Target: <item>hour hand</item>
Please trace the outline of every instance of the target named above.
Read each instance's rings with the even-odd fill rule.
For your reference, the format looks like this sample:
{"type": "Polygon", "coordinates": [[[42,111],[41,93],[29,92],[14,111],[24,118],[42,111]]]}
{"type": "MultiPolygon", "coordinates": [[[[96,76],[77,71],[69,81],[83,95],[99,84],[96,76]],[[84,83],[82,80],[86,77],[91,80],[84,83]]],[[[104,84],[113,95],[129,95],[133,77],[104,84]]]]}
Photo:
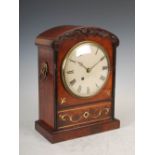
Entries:
{"type": "Polygon", "coordinates": [[[87,70],[87,67],[81,62],[77,62],[79,65],[87,70]]]}

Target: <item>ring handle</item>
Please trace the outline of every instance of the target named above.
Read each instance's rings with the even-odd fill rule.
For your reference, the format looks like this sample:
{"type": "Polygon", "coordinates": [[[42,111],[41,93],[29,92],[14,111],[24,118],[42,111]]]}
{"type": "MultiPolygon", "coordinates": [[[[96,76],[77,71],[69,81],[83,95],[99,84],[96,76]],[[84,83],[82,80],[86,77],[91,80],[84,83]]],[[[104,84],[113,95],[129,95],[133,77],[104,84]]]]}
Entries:
{"type": "Polygon", "coordinates": [[[42,63],[40,71],[40,74],[43,79],[46,79],[47,78],[48,70],[48,65],[45,61],[44,63],[42,63]]]}

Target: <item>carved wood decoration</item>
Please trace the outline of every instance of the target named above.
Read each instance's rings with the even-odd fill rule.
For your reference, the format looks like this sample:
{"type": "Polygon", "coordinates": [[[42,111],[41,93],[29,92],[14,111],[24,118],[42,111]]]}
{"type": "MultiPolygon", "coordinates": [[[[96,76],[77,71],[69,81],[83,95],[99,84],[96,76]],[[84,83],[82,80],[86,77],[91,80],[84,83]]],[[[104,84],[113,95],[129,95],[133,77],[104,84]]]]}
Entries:
{"type": "Polygon", "coordinates": [[[107,38],[111,39],[114,45],[117,46],[119,45],[119,41],[117,37],[113,34],[105,30],[99,28],[87,27],[83,27],[76,29],[73,31],[68,31],[63,34],[64,35],[59,36],[53,40],[52,45],[55,50],[58,51],[59,46],[61,43],[62,42],[65,40],[70,39],[74,39],[78,37],[85,36],[98,36],[103,38],[107,38]]]}

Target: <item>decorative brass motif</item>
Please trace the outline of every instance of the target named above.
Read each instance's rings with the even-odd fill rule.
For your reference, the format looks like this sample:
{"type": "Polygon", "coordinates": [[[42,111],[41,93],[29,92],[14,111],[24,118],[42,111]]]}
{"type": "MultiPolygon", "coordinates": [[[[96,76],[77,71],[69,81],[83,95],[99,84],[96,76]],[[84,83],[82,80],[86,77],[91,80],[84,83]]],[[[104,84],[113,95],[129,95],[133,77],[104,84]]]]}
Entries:
{"type": "MultiPolygon", "coordinates": [[[[101,110],[103,109],[98,109],[100,110],[96,113],[98,114],[92,115],[92,118],[97,118],[101,116],[103,111],[101,110]]],[[[97,108],[96,112],[98,110],[97,108]]]]}
{"type": "Polygon", "coordinates": [[[109,109],[111,108],[104,108],[104,112],[106,116],[109,112],[111,110],[109,109]]]}
{"type": "Polygon", "coordinates": [[[66,102],[66,98],[64,97],[62,98],[61,99],[61,104],[64,104],[66,102]]]}
{"type": "Polygon", "coordinates": [[[78,122],[83,118],[86,119],[90,118],[94,118],[94,119],[98,118],[103,114],[108,115],[109,111],[110,113],[110,108],[104,108],[102,109],[97,109],[95,110],[99,112],[95,113],[95,116],[94,114],[87,111],[84,112],[83,115],[79,116],[76,120],[75,117],[73,120],[73,115],[65,114],[60,114],[59,117],[60,117],[62,121],[68,121],[69,120],[71,122],[75,122],[73,123],[78,122]]]}
{"type": "Polygon", "coordinates": [[[67,119],[67,115],[59,115],[60,118],[64,121],[68,120],[67,119]]]}
{"type": "Polygon", "coordinates": [[[63,121],[67,121],[68,120],[75,123],[76,122],[81,121],[79,120],[83,117],[81,116],[77,119],[73,119],[73,116],[67,115],[69,114],[65,114],[63,115],[59,115],[59,116],[62,120],[63,121]]]}
{"type": "Polygon", "coordinates": [[[91,114],[89,112],[85,112],[83,115],[83,116],[86,120],[89,116],[91,114]]]}
{"type": "Polygon", "coordinates": [[[108,96],[111,96],[111,91],[109,90],[107,90],[105,91],[108,96]]]}
{"type": "Polygon", "coordinates": [[[81,120],[82,116],[81,116],[77,119],[73,119],[73,116],[69,116],[69,119],[70,121],[76,123],[74,122],[79,122],[81,120]]]}

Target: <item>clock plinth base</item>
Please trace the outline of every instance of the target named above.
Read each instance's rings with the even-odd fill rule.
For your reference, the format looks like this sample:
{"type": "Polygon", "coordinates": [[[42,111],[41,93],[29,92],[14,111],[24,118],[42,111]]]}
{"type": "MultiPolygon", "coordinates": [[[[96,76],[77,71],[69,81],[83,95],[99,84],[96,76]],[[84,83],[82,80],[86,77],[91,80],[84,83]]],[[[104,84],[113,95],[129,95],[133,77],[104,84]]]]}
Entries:
{"type": "Polygon", "coordinates": [[[37,131],[41,134],[48,140],[52,143],[56,143],[59,142],[76,138],[93,134],[110,130],[119,128],[120,126],[120,121],[116,119],[112,119],[107,122],[98,122],[91,124],[83,126],[82,126],[75,128],[57,130],[53,130],[47,125],[42,121],[39,121],[41,120],[35,122],[35,127],[37,131]]]}

